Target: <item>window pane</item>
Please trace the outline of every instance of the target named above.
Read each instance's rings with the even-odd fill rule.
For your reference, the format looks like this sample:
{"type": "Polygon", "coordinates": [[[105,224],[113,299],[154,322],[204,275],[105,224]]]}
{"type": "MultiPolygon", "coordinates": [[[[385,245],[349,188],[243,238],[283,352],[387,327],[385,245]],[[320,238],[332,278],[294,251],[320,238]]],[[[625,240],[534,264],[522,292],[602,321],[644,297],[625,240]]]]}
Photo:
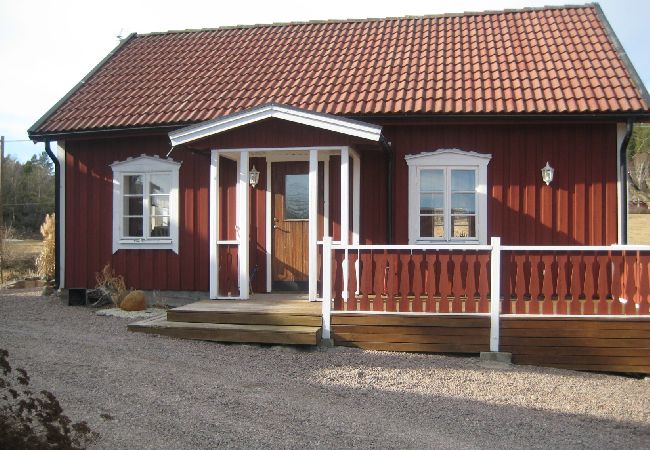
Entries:
{"type": "Polygon", "coordinates": [[[151,237],[169,237],[170,235],[169,217],[151,217],[151,237]]]}
{"type": "Polygon", "coordinates": [[[154,196],[150,196],[151,208],[151,215],[169,215],[169,195],[156,195],[154,196]]]}
{"type": "Polygon", "coordinates": [[[430,193],[420,193],[420,214],[443,214],[444,202],[444,198],[442,193],[438,194],[430,193]]]}
{"type": "Polygon", "coordinates": [[[124,194],[143,194],[143,175],[129,175],[124,177],[124,194]]]}
{"type": "Polygon", "coordinates": [[[452,236],[457,238],[470,237],[476,237],[475,224],[476,220],[475,216],[452,216],[452,236]]]}
{"type": "Polygon", "coordinates": [[[171,189],[171,179],[170,175],[152,174],[150,177],[150,194],[169,194],[171,189]]]}
{"type": "Polygon", "coordinates": [[[124,218],[124,235],[127,237],[143,237],[143,218],[139,217],[140,218],[136,218],[130,217],[132,218],[124,218]]]}
{"type": "Polygon", "coordinates": [[[420,237],[431,237],[440,238],[444,237],[444,220],[443,216],[420,216],[420,237]]]}
{"type": "Polygon", "coordinates": [[[143,197],[139,196],[137,197],[124,197],[124,215],[143,215],[143,197]]]}
{"type": "Polygon", "coordinates": [[[297,175],[285,175],[285,203],[284,220],[307,220],[309,216],[309,197],[308,174],[299,174],[297,175]]]}
{"type": "Polygon", "coordinates": [[[451,170],[451,186],[452,192],[463,191],[467,191],[471,192],[475,191],[476,186],[475,183],[475,170],[451,170]]]}
{"type": "Polygon", "coordinates": [[[430,170],[420,170],[420,191],[444,191],[444,171],[440,169],[430,170]]]}
{"type": "Polygon", "coordinates": [[[476,200],[475,198],[475,194],[452,194],[451,203],[451,214],[475,214],[475,204],[476,200]]]}

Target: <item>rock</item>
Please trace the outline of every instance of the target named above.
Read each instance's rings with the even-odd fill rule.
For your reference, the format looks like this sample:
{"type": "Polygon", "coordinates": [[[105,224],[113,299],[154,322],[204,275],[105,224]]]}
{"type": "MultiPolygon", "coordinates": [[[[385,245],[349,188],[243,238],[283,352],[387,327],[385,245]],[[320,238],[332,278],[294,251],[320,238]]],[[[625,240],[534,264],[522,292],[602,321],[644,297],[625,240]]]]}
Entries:
{"type": "Polygon", "coordinates": [[[121,309],[128,311],[141,311],[147,309],[147,304],[144,292],[136,290],[131,292],[123,299],[119,305],[121,309]]]}

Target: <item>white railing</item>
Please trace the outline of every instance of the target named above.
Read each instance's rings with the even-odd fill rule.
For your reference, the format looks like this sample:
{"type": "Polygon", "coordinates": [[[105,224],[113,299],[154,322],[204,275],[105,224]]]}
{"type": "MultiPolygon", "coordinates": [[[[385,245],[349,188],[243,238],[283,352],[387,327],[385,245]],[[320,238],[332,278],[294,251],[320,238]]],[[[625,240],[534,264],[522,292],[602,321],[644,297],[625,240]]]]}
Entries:
{"type": "Polygon", "coordinates": [[[399,314],[429,313],[474,314],[490,315],[491,320],[490,350],[499,351],[499,318],[505,314],[592,316],[596,315],[619,316],[650,315],[650,246],[615,245],[609,246],[501,246],[499,237],[494,237],[488,245],[334,245],[330,237],[323,240],[323,298],[331,300],[323,302],[323,338],[329,338],[333,301],[335,311],[381,312],[399,314]]]}

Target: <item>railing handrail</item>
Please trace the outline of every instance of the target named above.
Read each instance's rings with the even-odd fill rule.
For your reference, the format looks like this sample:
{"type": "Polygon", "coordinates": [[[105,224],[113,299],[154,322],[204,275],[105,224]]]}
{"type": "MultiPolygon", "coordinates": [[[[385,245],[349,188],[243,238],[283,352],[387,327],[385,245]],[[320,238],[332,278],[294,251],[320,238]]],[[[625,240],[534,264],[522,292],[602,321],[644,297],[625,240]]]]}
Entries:
{"type": "Polygon", "coordinates": [[[446,245],[437,245],[421,244],[403,245],[385,244],[387,245],[377,244],[339,244],[333,243],[332,248],[336,250],[407,250],[450,250],[473,251],[492,251],[492,245],[473,245],[475,244],[465,245],[454,244],[446,245]]]}
{"type": "Polygon", "coordinates": [[[501,245],[501,251],[538,251],[542,252],[553,251],[572,251],[581,252],[596,251],[600,252],[607,251],[650,251],[650,245],[624,245],[615,244],[608,246],[567,246],[563,245],[551,246],[532,246],[526,245],[522,246],[512,245],[501,245]]]}

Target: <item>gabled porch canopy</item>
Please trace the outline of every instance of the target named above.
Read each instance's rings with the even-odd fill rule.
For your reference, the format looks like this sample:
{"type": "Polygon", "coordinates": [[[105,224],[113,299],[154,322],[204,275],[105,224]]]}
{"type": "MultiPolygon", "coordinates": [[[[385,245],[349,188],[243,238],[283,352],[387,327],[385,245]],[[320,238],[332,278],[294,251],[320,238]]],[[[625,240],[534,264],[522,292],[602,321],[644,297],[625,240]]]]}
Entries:
{"type": "MultiPolygon", "coordinates": [[[[351,237],[353,243],[359,242],[360,202],[360,157],[356,150],[349,146],[361,141],[382,147],[385,143],[380,126],[359,121],[274,103],[270,103],[187,127],[168,133],[173,147],[186,144],[211,151],[210,190],[210,297],[216,299],[226,295],[219,288],[219,246],[237,246],[239,298],[245,299],[249,297],[250,278],[249,273],[250,221],[249,208],[249,161],[251,156],[265,157],[267,162],[266,211],[266,291],[271,292],[272,242],[275,228],[271,223],[271,162],[288,159],[309,161],[308,180],[308,287],[310,300],[318,299],[318,194],[319,190],[318,171],[319,159],[325,166],[325,172],[329,172],[329,155],[340,155],[340,242],[347,245],[351,237]],[[300,138],[297,146],[278,146],[250,147],[243,141],[235,140],[233,146],[221,146],[215,136],[230,131],[259,123],[271,119],[292,123],[297,127],[307,127],[331,132],[337,145],[315,145],[300,138]],[[235,240],[220,240],[219,219],[219,171],[221,157],[235,161],[237,165],[237,180],[235,210],[237,236],[235,240]],[[353,216],[349,218],[351,206],[353,216]]],[[[322,231],[323,237],[330,235],[325,224],[322,231]]],[[[285,127],[279,127],[282,133],[293,133],[285,127]]],[[[328,192],[328,180],[324,178],[324,189],[328,192]]],[[[326,210],[323,216],[324,223],[329,214],[326,210]]]]}
{"type": "Polygon", "coordinates": [[[381,126],[327,114],[275,103],[270,103],[179,129],[169,133],[169,137],[173,147],[194,141],[239,127],[247,125],[266,119],[274,118],[348,135],[377,142],[381,139],[381,126]]]}

